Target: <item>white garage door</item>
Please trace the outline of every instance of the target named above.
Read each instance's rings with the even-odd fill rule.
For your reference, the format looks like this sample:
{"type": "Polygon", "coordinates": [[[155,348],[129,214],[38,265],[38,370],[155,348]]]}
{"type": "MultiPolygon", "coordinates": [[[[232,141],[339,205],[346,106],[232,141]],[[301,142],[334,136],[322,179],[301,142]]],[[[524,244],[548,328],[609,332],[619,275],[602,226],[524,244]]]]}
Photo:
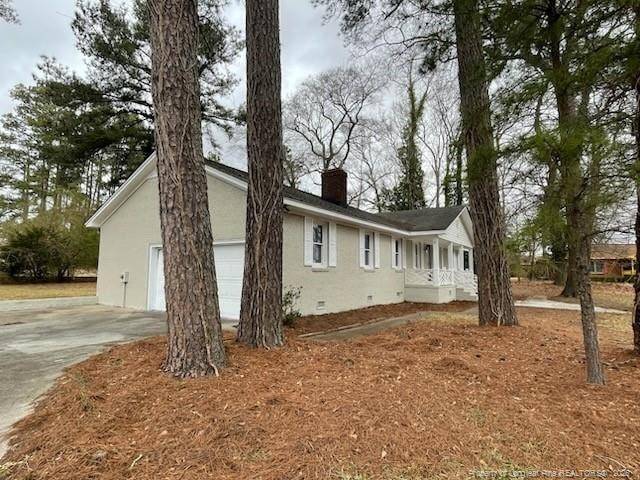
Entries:
{"type": "Polygon", "coordinates": [[[244,244],[236,244],[232,245],[215,245],[214,251],[220,310],[222,319],[239,319],[244,263],[244,244]]]}
{"type": "MultiPolygon", "coordinates": [[[[229,244],[227,245],[215,245],[214,250],[220,310],[222,319],[239,319],[244,261],[244,244],[229,244]]],[[[150,281],[150,295],[149,308],[153,310],[165,310],[163,260],[162,247],[154,248],[151,256],[150,281]]]]}

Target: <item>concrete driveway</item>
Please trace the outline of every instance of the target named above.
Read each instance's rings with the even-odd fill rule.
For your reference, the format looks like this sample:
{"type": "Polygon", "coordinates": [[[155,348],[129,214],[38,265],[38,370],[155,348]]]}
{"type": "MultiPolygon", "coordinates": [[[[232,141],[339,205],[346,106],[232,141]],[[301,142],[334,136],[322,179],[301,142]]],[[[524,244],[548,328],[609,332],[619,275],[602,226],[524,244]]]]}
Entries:
{"type": "Polygon", "coordinates": [[[166,333],[165,313],[143,312],[97,305],[88,305],[41,311],[16,311],[0,312],[0,458],[4,453],[6,445],[3,440],[7,430],[13,423],[29,412],[32,402],[49,388],[65,367],[82,360],[112,345],[166,333]]]}

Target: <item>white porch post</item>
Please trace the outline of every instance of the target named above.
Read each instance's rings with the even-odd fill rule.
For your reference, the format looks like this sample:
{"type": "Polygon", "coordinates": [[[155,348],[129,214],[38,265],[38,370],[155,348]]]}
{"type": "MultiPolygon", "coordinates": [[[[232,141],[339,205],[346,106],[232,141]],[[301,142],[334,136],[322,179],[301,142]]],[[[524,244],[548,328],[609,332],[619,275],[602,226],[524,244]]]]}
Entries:
{"type": "Polygon", "coordinates": [[[450,270],[454,270],[454,247],[452,242],[449,242],[447,256],[447,268],[450,270]]]}
{"type": "Polygon", "coordinates": [[[435,237],[432,241],[432,256],[433,284],[439,286],[440,284],[440,253],[439,238],[435,237]]]}
{"type": "Polygon", "coordinates": [[[460,247],[459,245],[458,251],[458,255],[457,270],[462,271],[464,270],[464,250],[461,245],[460,247]]]}
{"type": "Polygon", "coordinates": [[[469,269],[472,274],[474,274],[474,253],[472,248],[470,248],[469,251],[469,269]]]}

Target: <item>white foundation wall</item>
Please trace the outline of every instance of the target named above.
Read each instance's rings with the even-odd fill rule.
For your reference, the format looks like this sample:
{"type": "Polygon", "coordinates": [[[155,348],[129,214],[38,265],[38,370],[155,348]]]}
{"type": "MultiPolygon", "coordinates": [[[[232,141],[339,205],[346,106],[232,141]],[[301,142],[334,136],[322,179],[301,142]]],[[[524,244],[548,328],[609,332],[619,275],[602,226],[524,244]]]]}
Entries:
{"type": "Polygon", "coordinates": [[[407,285],[405,288],[405,300],[409,302],[425,303],[447,303],[456,300],[456,286],[415,286],[407,285]]]}

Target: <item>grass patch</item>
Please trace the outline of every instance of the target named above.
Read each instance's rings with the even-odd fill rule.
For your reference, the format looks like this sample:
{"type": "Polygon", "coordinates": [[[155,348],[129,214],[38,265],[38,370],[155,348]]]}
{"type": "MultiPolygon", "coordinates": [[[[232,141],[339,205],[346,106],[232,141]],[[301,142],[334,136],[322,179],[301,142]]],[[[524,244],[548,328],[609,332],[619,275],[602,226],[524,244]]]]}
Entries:
{"type": "Polygon", "coordinates": [[[0,284],[0,300],[23,300],[47,298],[56,298],[82,296],[96,296],[96,282],[66,282],[64,283],[19,284],[0,284]]]}

